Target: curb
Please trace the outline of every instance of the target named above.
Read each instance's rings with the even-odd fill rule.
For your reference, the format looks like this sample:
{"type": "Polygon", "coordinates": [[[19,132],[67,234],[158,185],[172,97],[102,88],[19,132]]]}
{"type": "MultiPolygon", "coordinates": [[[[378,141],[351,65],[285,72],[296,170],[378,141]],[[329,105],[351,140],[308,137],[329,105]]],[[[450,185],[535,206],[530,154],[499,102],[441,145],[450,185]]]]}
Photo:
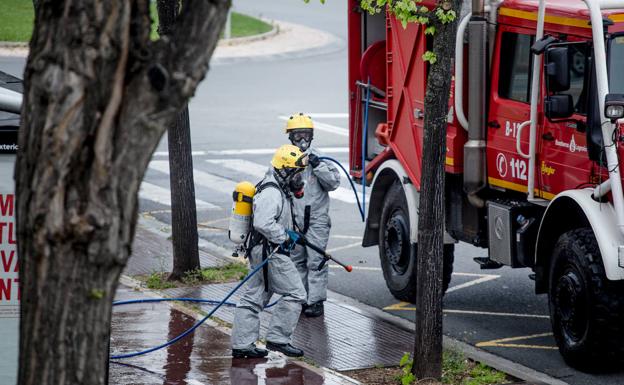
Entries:
{"type": "MultiPolygon", "coordinates": [[[[493,368],[525,381],[529,382],[533,385],[568,385],[568,383],[542,372],[537,371],[533,369],[475,347],[469,344],[445,335],[443,337],[443,345],[445,349],[459,351],[467,357],[475,361],[483,363],[493,368]]],[[[385,312],[379,309],[338,293],[328,290],[328,300],[335,303],[340,304],[365,315],[385,321],[410,332],[415,332],[415,325],[410,321],[405,319],[385,312]]]]}
{"type": "Polygon", "coordinates": [[[16,42],[0,41],[0,48],[12,48],[10,49],[17,48],[28,48],[29,43],[25,42],[16,42]]]}
{"type": "Polygon", "coordinates": [[[217,46],[228,46],[244,44],[256,41],[264,40],[272,37],[276,35],[280,32],[279,24],[274,21],[262,18],[246,15],[247,16],[253,17],[266,23],[272,26],[271,30],[265,33],[248,36],[232,38],[228,39],[220,39],[217,46]]]}

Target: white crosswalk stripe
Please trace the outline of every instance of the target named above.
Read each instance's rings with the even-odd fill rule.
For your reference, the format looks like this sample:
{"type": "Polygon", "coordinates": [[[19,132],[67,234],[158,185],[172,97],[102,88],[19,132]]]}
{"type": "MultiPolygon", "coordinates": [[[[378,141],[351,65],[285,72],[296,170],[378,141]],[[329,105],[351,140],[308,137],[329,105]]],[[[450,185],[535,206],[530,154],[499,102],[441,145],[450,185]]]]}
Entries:
{"type": "MultiPolygon", "coordinates": [[[[217,155],[221,156],[228,155],[271,155],[275,153],[276,148],[253,148],[251,149],[238,149],[218,150],[196,151],[192,151],[192,156],[196,156],[217,155]]],[[[349,151],[348,147],[321,147],[317,149],[322,153],[326,154],[337,153],[348,153],[349,151]]],[[[158,151],[154,152],[153,156],[158,157],[168,157],[168,151],[158,151]]]]}
{"type": "MultiPolygon", "coordinates": [[[[316,121],[315,120],[314,124],[314,128],[319,130],[342,136],[349,137],[349,131],[345,128],[336,126],[329,124],[316,121]]],[[[286,121],[289,119],[289,116],[283,116],[284,115],[277,117],[281,120],[286,121]]]]}
{"type": "MultiPolygon", "coordinates": [[[[266,172],[268,167],[263,166],[257,163],[242,159],[208,159],[206,162],[217,165],[253,176],[259,179],[263,177],[266,172]]],[[[353,204],[356,203],[356,199],[351,188],[339,187],[338,189],[330,192],[330,198],[353,204]]]]}
{"type": "MultiPolygon", "coordinates": [[[[170,206],[171,204],[171,193],[169,189],[165,188],[146,182],[142,182],[139,194],[141,198],[165,205],[170,206]]],[[[218,208],[218,206],[204,201],[196,198],[196,209],[214,209],[218,208]]]]}
{"type": "MultiPolygon", "coordinates": [[[[217,192],[224,193],[230,196],[234,190],[237,183],[233,181],[211,174],[195,169],[194,168],[193,173],[195,184],[212,190],[217,192]]],[[[152,160],[149,165],[149,168],[158,171],[169,174],[169,161],[156,161],[152,160]]]]}

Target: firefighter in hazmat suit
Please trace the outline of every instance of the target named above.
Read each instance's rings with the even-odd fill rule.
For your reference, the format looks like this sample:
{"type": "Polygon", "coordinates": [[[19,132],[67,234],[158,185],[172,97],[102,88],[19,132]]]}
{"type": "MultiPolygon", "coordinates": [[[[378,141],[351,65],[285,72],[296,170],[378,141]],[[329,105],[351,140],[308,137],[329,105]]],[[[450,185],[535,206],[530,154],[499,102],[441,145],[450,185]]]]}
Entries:
{"type": "Polygon", "coordinates": [[[274,293],[282,296],[274,310],[266,337],[268,349],[281,352],[294,358],[304,354],[302,350],[291,345],[291,337],[297,324],[306,295],[305,289],[296,268],[288,254],[300,236],[293,229],[292,214],[293,197],[300,198],[303,193],[303,182],[301,173],[307,164],[307,155],[301,152],[295,145],[284,145],[277,150],[271,162],[272,166],[258,186],[253,199],[253,208],[252,231],[250,235],[250,261],[252,268],[258,265],[265,259],[271,257],[263,270],[251,277],[246,286],[235,312],[232,334],[232,354],[234,358],[255,358],[267,356],[267,351],[256,347],[255,343],[259,338],[260,314],[274,293]],[[279,251],[270,255],[278,247],[279,251]]]}
{"type": "MultiPolygon", "coordinates": [[[[329,211],[330,198],[328,192],[337,189],[340,184],[340,173],[334,165],[327,161],[318,159],[323,155],[310,145],[313,138],[313,122],[309,116],[300,113],[292,116],[287,120],[286,131],[292,144],[296,146],[303,152],[308,153],[308,165],[303,173],[303,178],[306,184],[304,190],[304,198],[294,202],[296,223],[295,228],[305,236],[306,240],[322,249],[326,249],[331,226],[329,211]]],[[[317,317],[323,315],[323,302],[327,299],[328,267],[327,263],[319,272],[318,267],[323,260],[323,256],[311,249],[297,244],[291,253],[292,259],[300,274],[307,292],[307,300],[303,307],[306,317],[317,317]]]]}

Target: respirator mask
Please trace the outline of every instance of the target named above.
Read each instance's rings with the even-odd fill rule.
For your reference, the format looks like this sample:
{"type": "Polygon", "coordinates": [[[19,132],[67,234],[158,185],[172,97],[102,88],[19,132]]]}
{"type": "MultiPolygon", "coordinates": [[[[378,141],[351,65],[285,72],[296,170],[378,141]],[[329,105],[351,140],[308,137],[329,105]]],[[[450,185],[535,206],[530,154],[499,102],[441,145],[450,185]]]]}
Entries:
{"type": "Polygon", "coordinates": [[[307,151],[310,147],[313,136],[313,131],[310,129],[295,129],[289,133],[289,138],[292,144],[296,146],[303,152],[307,151]]]}
{"type": "Polygon", "coordinates": [[[285,192],[290,192],[295,198],[300,199],[304,196],[304,187],[305,185],[301,171],[303,169],[275,169],[275,171],[278,176],[280,180],[280,184],[282,188],[285,192]]]}

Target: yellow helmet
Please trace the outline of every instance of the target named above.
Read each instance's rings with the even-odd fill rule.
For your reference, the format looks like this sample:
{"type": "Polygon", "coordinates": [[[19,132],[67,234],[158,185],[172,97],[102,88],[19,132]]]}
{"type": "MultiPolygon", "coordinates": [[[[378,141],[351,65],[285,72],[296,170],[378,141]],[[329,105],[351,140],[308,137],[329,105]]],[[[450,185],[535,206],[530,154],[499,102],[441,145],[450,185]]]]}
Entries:
{"type": "Polygon", "coordinates": [[[301,151],[298,147],[290,144],[286,144],[288,145],[283,145],[277,149],[272,159],[271,163],[274,168],[280,170],[287,168],[304,168],[307,164],[307,155],[301,151]]]}
{"type": "Polygon", "coordinates": [[[308,116],[302,113],[298,113],[291,116],[289,118],[286,125],[285,132],[288,133],[295,129],[313,129],[314,127],[312,119],[308,116]]]}

